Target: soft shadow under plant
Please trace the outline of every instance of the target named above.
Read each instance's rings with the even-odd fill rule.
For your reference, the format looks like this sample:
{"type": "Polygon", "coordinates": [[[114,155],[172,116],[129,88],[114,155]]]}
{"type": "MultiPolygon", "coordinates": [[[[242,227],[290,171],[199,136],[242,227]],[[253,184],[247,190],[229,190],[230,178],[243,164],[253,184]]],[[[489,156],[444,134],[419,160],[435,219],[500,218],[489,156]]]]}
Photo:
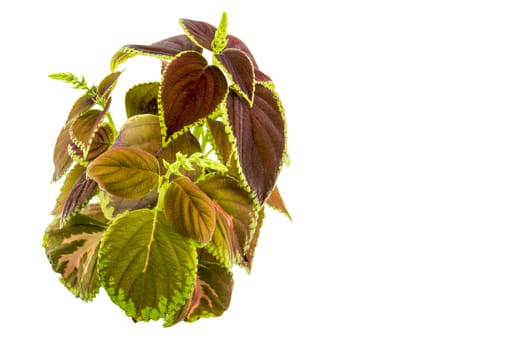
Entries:
{"type": "Polygon", "coordinates": [[[271,79],[261,71],[249,49],[240,39],[227,33],[227,18],[225,13],[218,28],[204,22],[185,19],[179,21],[185,33],[148,45],[126,45],[111,58],[111,72],[97,85],[89,85],[85,79],[70,73],[51,74],[51,78],[67,82],[83,92],[73,105],[56,142],[53,158],[55,168],[52,181],[63,180],[52,214],[54,218],[44,236],[45,251],[54,270],[61,275],[61,281],[74,295],[86,301],[93,300],[102,285],[114,303],[136,321],[164,319],[165,325],[221,315],[229,307],[233,285],[232,267],[236,265],[250,271],[259,234],[263,223],[265,205],[289,216],[275,183],[283,163],[287,161],[285,117],[283,107],[271,79]],[[130,88],[125,97],[126,120],[118,129],[111,116],[112,92],[123,72],[119,69],[124,62],[139,54],[159,59],[162,67],[159,81],[141,83],[130,88]],[[212,62],[208,62],[202,54],[203,50],[211,51],[212,62]]]}

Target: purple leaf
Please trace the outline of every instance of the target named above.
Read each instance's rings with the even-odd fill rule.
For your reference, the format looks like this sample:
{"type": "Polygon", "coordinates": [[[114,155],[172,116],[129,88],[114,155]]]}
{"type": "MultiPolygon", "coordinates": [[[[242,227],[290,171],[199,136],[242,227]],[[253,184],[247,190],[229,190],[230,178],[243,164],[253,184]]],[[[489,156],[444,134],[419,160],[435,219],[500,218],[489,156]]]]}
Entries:
{"type": "Polygon", "coordinates": [[[209,66],[206,60],[201,54],[194,52],[185,52],[170,62],[165,71],[160,92],[162,110],[161,117],[161,124],[164,135],[164,143],[168,142],[174,134],[210,115],[219,105],[224,98],[228,89],[226,80],[220,69],[214,66],[209,66]]]}
{"type": "Polygon", "coordinates": [[[260,204],[264,203],[274,188],[281,165],[285,150],[285,125],[284,118],[278,99],[272,91],[258,83],[255,90],[254,105],[250,109],[243,99],[231,91],[227,99],[227,107],[230,126],[236,139],[236,147],[241,170],[247,182],[260,204]]]}

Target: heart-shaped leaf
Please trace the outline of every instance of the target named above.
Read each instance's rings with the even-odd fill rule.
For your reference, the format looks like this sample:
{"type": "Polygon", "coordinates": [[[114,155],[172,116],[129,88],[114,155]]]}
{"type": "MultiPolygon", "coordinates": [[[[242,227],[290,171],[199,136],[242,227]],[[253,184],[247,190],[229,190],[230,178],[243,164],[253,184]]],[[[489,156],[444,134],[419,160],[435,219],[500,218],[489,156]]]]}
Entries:
{"type": "Polygon", "coordinates": [[[157,187],[160,171],[158,160],[151,154],[138,148],[132,147],[120,147],[109,150],[90,163],[87,169],[88,176],[96,181],[102,189],[114,195],[125,198],[139,198],[144,196],[157,187]]]}
{"type": "Polygon", "coordinates": [[[158,115],[158,103],[157,99],[159,91],[159,82],[153,82],[149,83],[145,83],[136,85],[127,91],[125,98],[125,103],[126,113],[129,118],[136,115],[143,114],[149,114],[158,115]]]}
{"type": "Polygon", "coordinates": [[[204,248],[226,267],[230,268],[233,264],[237,264],[241,263],[245,249],[248,245],[252,237],[257,218],[250,195],[235,178],[228,176],[216,174],[211,174],[197,184],[217,205],[217,225],[211,241],[204,248]]]}
{"type": "Polygon", "coordinates": [[[169,63],[164,73],[160,91],[161,105],[161,124],[164,144],[168,144],[169,140],[195,123],[204,121],[206,117],[213,113],[218,107],[228,91],[227,82],[221,70],[214,66],[209,66],[205,58],[199,53],[189,51],[181,54],[169,63]]]}
{"type": "Polygon", "coordinates": [[[59,226],[59,220],[55,220],[47,229],[44,243],[46,254],[52,266],[54,271],[61,274],[61,280],[68,289],[76,296],[86,301],[92,300],[98,292],[100,285],[98,274],[96,269],[97,259],[100,242],[106,228],[105,224],[85,215],[79,214],[64,226],[59,226]]]}
{"type": "Polygon", "coordinates": [[[103,238],[100,250],[98,267],[103,285],[107,291],[112,301],[123,309],[127,315],[138,321],[156,320],[163,317],[167,323],[172,322],[175,314],[185,303],[193,289],[197,271],[197,256],[196,249],[191,240],[176,233],[160,211],[147,209],[141,209],[124,213],[112,222],[103,238]]]}
{"type": "Polygon", "coordinates": [[[240,49],[232,48],[227,48],[219,54],[215,56],[227,73],[233,84],[232,88],[249,103],[249,107],[253,103],[255,84],[255,73],[253,65],[249,56],[240,49]]]}
{"type": "Polygon", "coordinates": [[[216,227],[216,213],[215,206],[211,199],[193,182],[189,178],[181,176],[171,182],[165,194],[164,201],[165,214],[168,221],[175,229],[179,233],[195,240],[203,244],[209,242],[216,227]]]}
{"type": "Polygon", "coordinates": [[[263,204],[274,188],[278,174],[280,170],[285,152],[285,119],[281,105],[278,98],[273,91],[257,83],[255,90],[255,96],[252,108],[247,105],[243,99],[233,92],[229,93],[227,100],[227,108],[230,127],[236,140],[236,152],[242,172],[249,186],[255,195],[259,203],[263,204]]]}
{"type": "Polygon", "coordinates": [[[150,45],[126,45],[116,52],[112,58],[110,66],[112,71],[114,71],[121,64],[130,58],[138,55],[142,55],[156,57],[165,60],[169,60],[181,52],[191,50],[199,52],[203,51],[200,47],[196,45],[185,35],[178,35],[176,36],[161,40],[150,45]]]}

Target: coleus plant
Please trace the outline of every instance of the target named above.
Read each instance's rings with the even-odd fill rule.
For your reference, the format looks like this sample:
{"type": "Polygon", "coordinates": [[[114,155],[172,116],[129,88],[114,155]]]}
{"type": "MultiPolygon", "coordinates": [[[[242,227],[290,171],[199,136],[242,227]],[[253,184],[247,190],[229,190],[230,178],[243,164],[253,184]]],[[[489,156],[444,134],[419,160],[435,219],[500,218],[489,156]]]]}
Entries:
{"type": "Polygon", "coordinates": [[[60,280],[77,297],[90,302],[104,286],[111,300],[136,321],[163,320],[166,327],[178,322],[222,315],[229,305],[233,286],[232,268],[236,265],[251,271],[256,245],[263,222],[265,205],[289,215],[275,184],[283,163],[287,161],[285,117],[283,107],[271,79],[261,71],[249,49],[240,39],[227,33],[227,17],[224,12],[218,28],[204,22],[184,19],[179,22],[185,33],[147,45],[126,45],[111,58],[111,72],[99,84],[91,86],[85,80],[70,73],[51,74],[51,78],[68,82],[84,92],[75,102],[57,139],[53,155],[54,165],[53,181],[64,179],[52,213],[53,219],[44,235],[44,248],[53,270],[60,274],[60,280]],[[126,119],[118,130],[111,116],[112,93],[123,71],[118,70],[124,62],[138,54],[160,59],[162,68],[159,81],[141,83],[130,88],[125,95],[126,119]],[[211,63],[202,54],[204,49],[211,52],[211,63]]]}

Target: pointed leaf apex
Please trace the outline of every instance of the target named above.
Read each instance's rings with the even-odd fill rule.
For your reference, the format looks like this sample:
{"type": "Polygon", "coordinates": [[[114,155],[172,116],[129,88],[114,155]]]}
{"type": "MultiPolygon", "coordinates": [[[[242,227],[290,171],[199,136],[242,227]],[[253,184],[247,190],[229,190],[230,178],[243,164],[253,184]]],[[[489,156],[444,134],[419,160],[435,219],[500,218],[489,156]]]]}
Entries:
{"type": "Polygon", "coordinates": [[[216,31],[214,36],[214,40],[212,44],[212,48],[214,53],[217,54],[221,53],[225,48],[226,47],[228,42],[227,33],[228,20],[226,12],[223,12],[221,20],[219,25],[216,31]]]}

